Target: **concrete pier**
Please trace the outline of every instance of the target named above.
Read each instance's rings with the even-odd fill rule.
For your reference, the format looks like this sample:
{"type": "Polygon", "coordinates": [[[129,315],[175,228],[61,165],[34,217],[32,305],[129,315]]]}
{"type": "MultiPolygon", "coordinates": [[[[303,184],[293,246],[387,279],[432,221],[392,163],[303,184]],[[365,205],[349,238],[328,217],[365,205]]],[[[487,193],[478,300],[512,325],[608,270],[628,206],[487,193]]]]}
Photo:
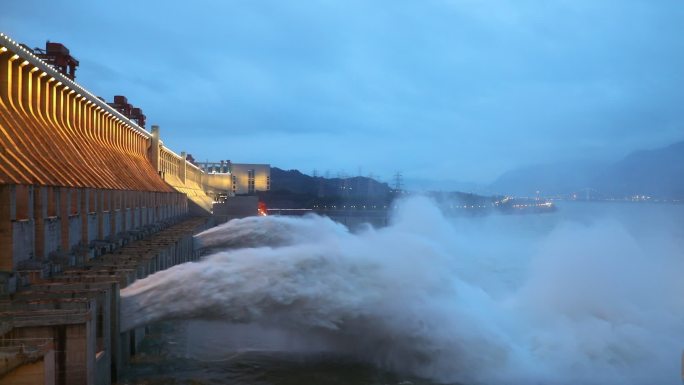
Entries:
{"type": "Polygon", "coordinates": [[[121,333],[119,326],[119,291],[136,280],[174,265],[196,260],[199,256],[193,248],[192,234],[207,227],[207,218],[191,218],[153,232],[139,234],[124,245],[100,256],[77,268],[70,268],[53,278],[40,280],[0,301],[0,357],[4,358],[4,366],[0,365],[0,384],[41,384],[48,383],[58,385],[85,384],[110,384],[118,378],[145,334],[144,328],[121,333]]]}

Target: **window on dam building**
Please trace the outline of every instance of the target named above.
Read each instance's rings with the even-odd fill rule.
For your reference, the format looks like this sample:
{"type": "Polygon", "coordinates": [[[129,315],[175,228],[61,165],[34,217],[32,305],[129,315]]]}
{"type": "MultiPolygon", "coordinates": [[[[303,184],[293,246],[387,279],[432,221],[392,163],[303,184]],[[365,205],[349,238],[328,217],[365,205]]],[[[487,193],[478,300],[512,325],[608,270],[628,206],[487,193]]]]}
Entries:
{"type": "Polygon", "coordinates": [[[247,173],[248,173],[248,194],[253,194],[255,191],[255,174],[254,169],[250,169],[247,173]]]}
{"type": "Polygon", "coordinates": [[[249,164],[231,163],[232,192],[236,195],[249,194],[254,194],[258,191],[265,191],[270,190],[270,164],[249,164]]]}
{"type": "Polygon", "coordinates": [[[265,191],[270,190],[271,181],[270,180],[270,164],[249,164],[233,163],[229,161],[223,161],[219,162],[209,162],[199,163],[199,167],[209,173],[215,173],[230,174],[229,184],[222,193],[236,195],[254,194],[259,191],[265,191]]]}

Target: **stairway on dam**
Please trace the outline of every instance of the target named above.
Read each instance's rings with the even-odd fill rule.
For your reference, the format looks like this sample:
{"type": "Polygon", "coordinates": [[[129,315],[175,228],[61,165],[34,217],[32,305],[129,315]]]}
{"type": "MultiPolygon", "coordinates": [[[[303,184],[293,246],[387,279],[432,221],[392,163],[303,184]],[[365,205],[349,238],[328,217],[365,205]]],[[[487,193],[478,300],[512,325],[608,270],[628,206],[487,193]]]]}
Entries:
{"type": "Polygon", "coordinates": [[[110,384],[115,381],[144,334],[144,328],[122,333],[119,328],[119,290],[136,280],[176,264],[193,261],[198,257],[192,243],[192,235],[210,225],[214,195],[230,189],[230,175],[209,175],[187,160],[186,153],[178,154],[165,146],[156,125],[149,132],[5,35],[0,34],[0,384],[38,384],[73,385],[110,384]]]}

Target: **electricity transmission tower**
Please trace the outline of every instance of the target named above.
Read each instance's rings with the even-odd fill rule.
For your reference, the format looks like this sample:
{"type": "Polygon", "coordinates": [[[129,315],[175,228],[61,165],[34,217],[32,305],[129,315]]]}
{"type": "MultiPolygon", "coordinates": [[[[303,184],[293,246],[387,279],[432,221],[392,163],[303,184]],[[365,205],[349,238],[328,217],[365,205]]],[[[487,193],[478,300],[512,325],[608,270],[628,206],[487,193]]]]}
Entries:
{"type": "Polygon", "coordinates": [[[394,187],[395,191],[399,192],[402,190],[403,186],[403,176],[401,172],[399,170],[394,176],[394,187]]]}

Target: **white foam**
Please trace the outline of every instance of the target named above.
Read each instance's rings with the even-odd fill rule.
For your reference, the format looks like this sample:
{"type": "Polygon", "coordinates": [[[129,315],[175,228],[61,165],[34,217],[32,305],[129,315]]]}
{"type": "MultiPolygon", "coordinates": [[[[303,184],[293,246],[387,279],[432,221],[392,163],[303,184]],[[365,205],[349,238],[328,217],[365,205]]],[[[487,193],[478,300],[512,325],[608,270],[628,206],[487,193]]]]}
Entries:
{"type": "Polygon", "coordinates": [[[328,347],[391,368],[447,382],[498,384],[679,384],[678,365],[684,332],[681,273],[681,243],[665,247],[659,240],[657,256],[635,240],[618,222],[604,221],[587,225],[559,225],[522,258],[506,236],[487,239],[457,231],[427,198],[411,198],[400,204],[389,227],[353,234],[324,217],[310,216],[301,218],[261,217],[234,221],[199,235],[199,242],[217,251],[200,262],[181,265],[157,273],[122,290],[122,330],[162,319],[220,319],[232,323],[252,323],[313,338],[324,336],[328,347]],[[478,258],[478,247],[489,252],[478,258]],[[263,241],[269,247],[256,247],[263,241]]]}

